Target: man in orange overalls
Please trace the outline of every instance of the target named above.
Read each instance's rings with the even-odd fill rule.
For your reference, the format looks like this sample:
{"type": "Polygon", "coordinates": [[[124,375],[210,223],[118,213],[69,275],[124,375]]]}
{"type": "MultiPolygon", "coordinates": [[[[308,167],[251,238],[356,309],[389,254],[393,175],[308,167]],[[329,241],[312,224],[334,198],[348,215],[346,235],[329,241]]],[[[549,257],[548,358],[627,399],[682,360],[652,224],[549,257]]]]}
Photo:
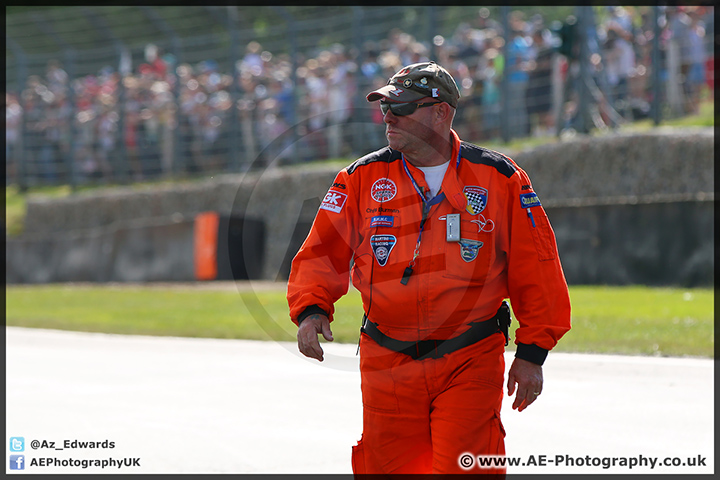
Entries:
{"type": "Polygon", "coordinates": [[[339,172],[322,202],[309,235],[293,261],[287,292],[291,318],[298,326],[298,349],[308,357],[324,360],[318,336],[332,341],[331,326],[335,302],[348,291],[350,277],[362,296],[365,313],[360,343],[360,363],[363,404],[363,437],[353,449],[352,464],[354,473],[506,473],[503,464],[490,469],[480,467],[478,457],[504,456],[504,434],[500,418],[509,310],[503,300],[509,298],[520,325],[516,332],[517,351],[508,377],[508,395],[516,394],[512,409],[525,410],[543,390],[542,365],[547,355],[570,326],[570,301],[551,225],[526,173],[505,155],[461,141],[451,127],[460,94],[450,73],[432,61],[403,67],[385,86],[367,95],[368,102],[380,100],[389,146],[363,157],[339,172]]]}

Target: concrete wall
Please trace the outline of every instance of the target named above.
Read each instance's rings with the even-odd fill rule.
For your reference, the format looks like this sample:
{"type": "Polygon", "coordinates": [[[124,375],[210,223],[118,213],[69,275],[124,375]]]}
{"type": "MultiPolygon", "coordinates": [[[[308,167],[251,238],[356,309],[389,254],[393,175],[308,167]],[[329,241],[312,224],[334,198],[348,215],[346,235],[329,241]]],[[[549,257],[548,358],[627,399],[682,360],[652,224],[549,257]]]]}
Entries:
{"type": "MultiPolygon", "coordinates": [[[[659,278],[672,282],[673,276],[637,275],[633,272],[653,270],[638,268],[628,255],[617,256],[614,269],[586,245],[581,248],[577,238],[602,238],[603,249],[610,255],[620,245],[637,243],[647,264],[669,266],[661,248],[647,249],[653,245],[685,245],[674,254],[685,270],[713,264],[712,251],[708,252],[707,241],[712,242],[713,158],[714,137],[712,128],[633,135],[617,135],[548,145],[510,155],[529,174],[556,231],[561,254],[570,282],[575,283],[644,283],[659,278]],[[675,210],[669,205],[679,203],[684,205],[675,210]]],[[[84,275],[102,281],[102,276],[91,275],[92,266],[106,263],[108,252],[123,255],[118,249],[135,248],[106,239],[119,235],[128,235],[144,221],[166,231],[162,238],[184,235],[172,230],[176,224],[190,224],[197,213],[209,211],[261,220],[266,224],[265,259],[261,278],[274,280],[286,276],[289,260],[309,227],[316,210],[338,168],[318,166],[311,168],[296,166],[166,186],[115,188],[108,192],[79,194],[61,199],[29,200],[24,235],[7,241],[7,281],[59,281],[84,275]],[[23,272],[49,252],[59,257],[69,256],[87,267],[72,269],[73,274],[54,270],[66,268],[62,260],[53,260],[44,274],[23,272]],[[84,250],[73,246],[89,242],[84,250]],[[94,260],[80,259],[84,254],[94,260]],[[106,238],[101,242],[89,238],[106,238]]],[[[173,279],[192,271],[192,261],[189,267],[175,267],[163,277],[148,264],[145,280],[173,279]]],[[[677,277],[691,283],[708,274],[690,272],[677,277]]],[[[186,239],[181,242],[186,262],[192,259],[191,243],[186,239]]],[[[177,260],[168,252],[164,252],[168,266],[177,260]]],[[[141,241],[148,245],[152,236],[147,236],[141,241]]],[[[125,274],[122,278],[135,278],[139,275],[125,274]]],[[[147,246],[140,251],[154,251],[147,246]]]]}
{"type": "Polygon", "coordinates": [[[142,220],[92,229],[79,229],[66,232],[57,232],[50,235],[27,235],[22,238],[8,239],[6,246],[6,282],[11,283],[90,282],[110,282],[190,281],[194,279],[193,244],[193,221],[163,222],[142,220]]]}
{"type": "Polygon", "coordinates": [[[657,285],[708,286],[713,285],[714,263],[714,245],[713,202],[708,200],[689,200],[675,202],[635,203],[555,207],[548,208],[547,212],[555,230],[560,256],[568,284],[604,284],[623,285],[634,284],[657,285]]]}

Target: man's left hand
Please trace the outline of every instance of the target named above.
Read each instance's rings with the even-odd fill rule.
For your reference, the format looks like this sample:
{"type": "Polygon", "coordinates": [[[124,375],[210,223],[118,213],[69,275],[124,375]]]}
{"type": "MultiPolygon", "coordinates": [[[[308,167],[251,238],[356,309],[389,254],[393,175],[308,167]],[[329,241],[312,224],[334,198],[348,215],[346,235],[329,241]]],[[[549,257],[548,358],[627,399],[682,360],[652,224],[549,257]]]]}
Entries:
{"type": "Polygon", "coordinates": [[[536,400],[538,396],[542,393],[543,381],[542,366],[519,358],[515,358],[509,371],[507,387],[509,396],[513,395],[517,383],[517,394],[514,402],[512,408],[521,412],[536,400]]]}

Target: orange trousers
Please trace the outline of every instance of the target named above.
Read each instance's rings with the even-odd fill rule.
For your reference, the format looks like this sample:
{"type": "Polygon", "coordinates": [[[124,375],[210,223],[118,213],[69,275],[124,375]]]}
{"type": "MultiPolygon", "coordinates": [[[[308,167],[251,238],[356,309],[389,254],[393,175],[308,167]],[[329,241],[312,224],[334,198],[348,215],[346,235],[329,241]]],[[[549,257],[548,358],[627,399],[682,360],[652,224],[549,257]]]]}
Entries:
{"type": "Polygon", "coordinates": [[[469,469],[460,465],[462,455],[505,455],[504,430],[499,416],[503,394],[504,364],[504,336],[499,333],[438,359],[415,360],[408,356],[379,346],[363,332],[360,343],[361,353],[360,364],[363,407],[363,435],[352,451],[353,471],[358,479],[363,474],[492,474],[497,478],[505,478],[505,468],[480,469],[475,461],[469,469]]]}

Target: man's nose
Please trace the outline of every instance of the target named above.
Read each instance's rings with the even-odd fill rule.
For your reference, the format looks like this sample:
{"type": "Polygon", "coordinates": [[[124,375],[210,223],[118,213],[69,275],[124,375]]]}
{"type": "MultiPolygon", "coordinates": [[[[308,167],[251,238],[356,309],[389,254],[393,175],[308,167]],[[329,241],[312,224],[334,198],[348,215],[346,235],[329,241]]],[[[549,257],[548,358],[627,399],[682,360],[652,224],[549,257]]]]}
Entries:
{"type": "Polygon", "coordinates": [[[388,109],[386,113],[385,113],[383,117],[383,121],[387,124],[396,123],[397,121],[397,117],[393,114],[391,109],[388,109]]]}

